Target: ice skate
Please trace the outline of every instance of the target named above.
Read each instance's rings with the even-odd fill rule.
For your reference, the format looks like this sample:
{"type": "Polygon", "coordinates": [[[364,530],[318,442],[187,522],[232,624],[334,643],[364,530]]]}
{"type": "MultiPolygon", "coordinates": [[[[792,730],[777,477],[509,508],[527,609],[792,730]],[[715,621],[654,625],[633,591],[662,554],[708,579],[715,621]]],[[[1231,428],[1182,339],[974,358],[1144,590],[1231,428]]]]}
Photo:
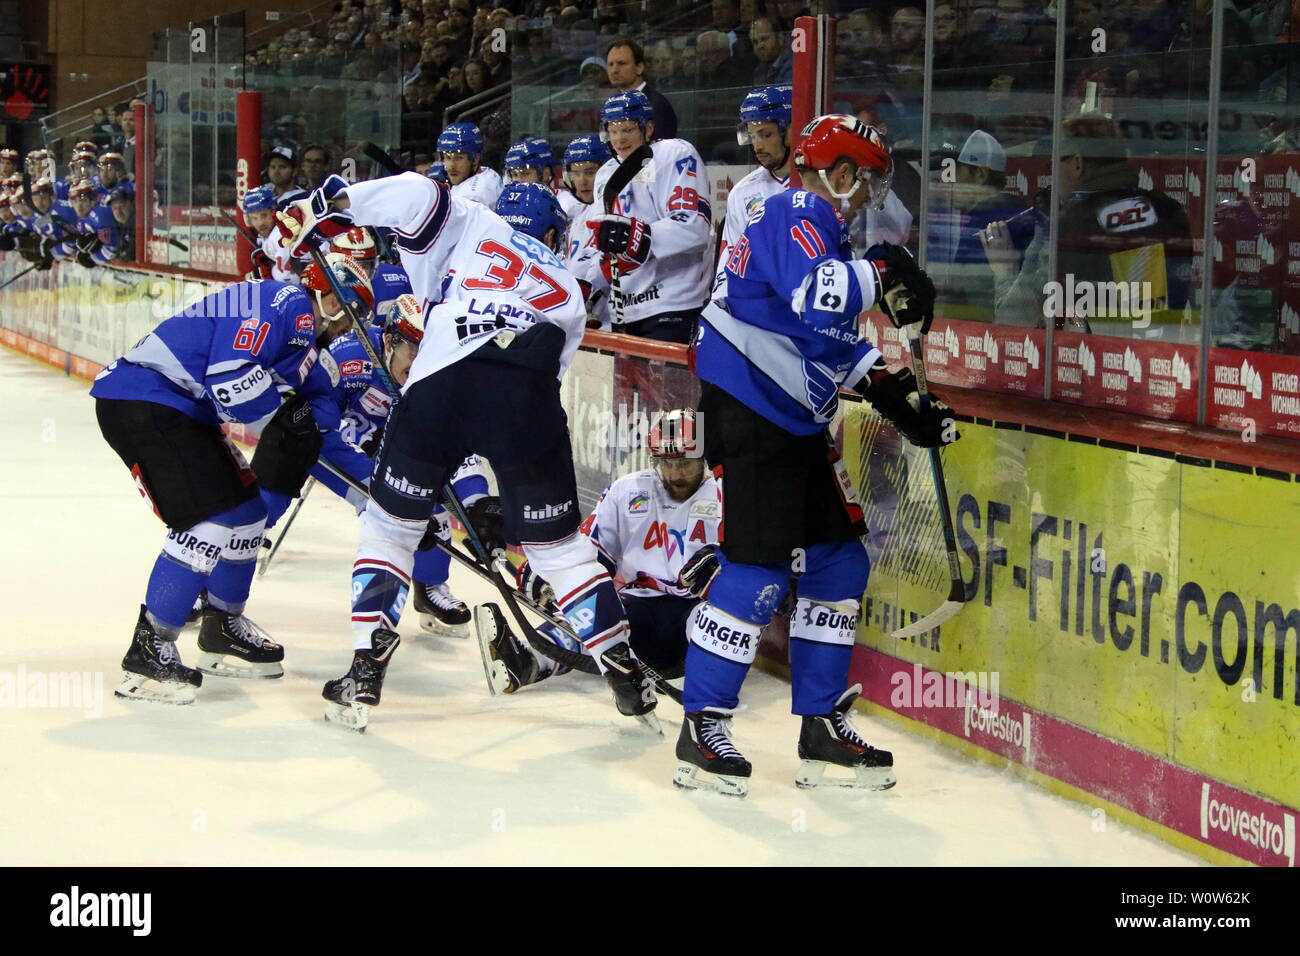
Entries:
{"type": "Polygon", "coordinates": [[[328,681],[324,686],[322,695],[327,702],[325,716],[327,720],[358,732],[364,732],[368,723],[369,711],[380,703],[382,686],[388,664],[400,641],[399,634],[379,627],[371,635],[372,650],[355,650],[351,668],[343,677],[328,681]]]}
{"type": "Polygon", "coordinates": [[[521,687],[540,681],[544,676],[534,653],[524,642],[515,637],[498,606],[492,603],[487,603],[474,608],[474,623],[486,678],[492,695],[516,693],[521,687]]]}
{"type": "Polygon", "coordinates": [[[735,711],[723,708],[706,708],[698,712],[685,714],[676,749],[679,764],[673,780],[675,786],[682,789],[714,791],[728,796],[745,797],[753,767],[731,741],[731,721],[735,711]]]}
{"type": "Polygon", "coordinates": [[[615,704],[621,714],[633,717],[658,735],[663,736],[661,723],[654,712],[657,702],[653,683],[645,674],[627,642],[622,642],[601,655],[606,667],[604,675],[612,690],[615,704]]]}
{"type": "Polygon", "coordinates": [[[468,637],[467,625],[471,617],[471,612],[465,603],[454,596],[445,582],[437,585],[426,585],[413,581],[414,608],[419,615],[421,629],[430,634],[460,638],[468,637]]]}
{"type": "Polygon", "coordinates": [[[856,684],[844,693],[829,714],[803,717],[798,752],[802,762],[794,780],[799,789],[811,789],[819,786],[877,790],[889,789],[896,784],[892,753],[871,747],[856,731],[847,715],[861,691],[861,684],[856,684]],[[853,774],[847,777],[840,774],[826,775],[827,769],[831,766],[849,768],[853,774]]]}
{"type": "Polygon", "coordinates": [[[119,697],[183,705],[194,702],[196,688],[202,685],[202,674],[183,665],[175,643],[158,634],[147,619],[146,608],[142,605],[130,648],[122,660],[123,678],[114,694],[119,697]]]}
{"type": "Polygon", "coordinates": [[[210,675],[246,679],[273,679],[283,676],[284,648],[270,639],[269,635],[243,614],[232,614],[209,606],[204,608],[198,641],[200,653],[197,669],[210,675]]]}

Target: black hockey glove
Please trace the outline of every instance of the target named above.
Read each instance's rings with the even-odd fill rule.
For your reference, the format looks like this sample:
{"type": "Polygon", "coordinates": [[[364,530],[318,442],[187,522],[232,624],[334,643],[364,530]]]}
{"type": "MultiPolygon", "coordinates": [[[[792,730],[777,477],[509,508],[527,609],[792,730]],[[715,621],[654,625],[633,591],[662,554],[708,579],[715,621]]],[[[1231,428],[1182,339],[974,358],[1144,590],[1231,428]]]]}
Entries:
{"type": "Polygon", "coordinates": [[[718,545],[706,544],[688,559],[678,573],[677,584],[698,598],[706,598],[710,585],[722,569],[725,560],[718,545]]]}
{"type": "Polygon", "coordinates": [[[80,233],[75,240],[75,245],[78,251],[87,254],[92,254],[99,251],[103,247],[103,243],[94,233],[80,233]]]}
{"type": "Polygon", "coordinates": [[[507,546],[504,535],[504,518],[499,496],[485,495],[467,508],[467,516],[472,528],[490,555],[494,555],[499,550],[504,551],[507,546]]]}
{"type": "MultiPolygon", "coordinates": [[[[651,229],[649,223],[638,219],[615,215],[604,215],[588,222],[588,226],[594,231],[597,248],[602,252],[617,259],[620,271],[624,273],[631,272],[647,260],[651,247],[651,229]]],[[[609,258],[602,260],[602,268],[609,279],[609,258]]]]}
{"type": "Polygon", "coordinates": [[[14,251],[17,247],[17,238],[15,235],[6,233],[7,234],[0,234],[0,252],[14,251]]]}
{"type": "Polygon", "coordinates": [[[360,450],[369,457],[373,458],[377,455],[384,433],[384,426],[379,426],[372,431],[359,445],[360,450]]]}
{"type": "Polygon", "coordinates": [[[90,254],[84,251],[77,251],[75,258],[77,263],[85,268],[94,268],[99,265],[90,254]]]}
{"type": "Polygon", "coordinates": [[[878,304],[896,328],[918,324],[922,335],[927,334],[933,321],[936,290],[930,277],[919,266],[905,247],[888,243],[881,243],[870,248],[865,256],[874,262],[881,278],[881,293],[878,304]]]}
{"type": "Polygon", "coordinates": [[[38,251],[38,257],[36,267],[36,271],[46,271],[50,269],[54,262],[53,250],[59,241],[52,238],[45,237],[40,240],[38,251]]]}
{"type": "Polygon", "coordinates": [[[19,254],[26,260],[37,264],[41,261],[40,250],[41,243],[40,238],[36,233],[26,232],[18,236],[17,247],[19,254]]]}
{"type": "Polygon", "coordinates": [[[912,444],[926,448],[935,448],[960,439],[960,434],[952,427],[954,422],[952,409],[930,392],[928,406],[922,408],[916,380],[912,371],[905,368],[891,374],[881,361],[871,373],[869,383],[861,393],[885,419],[912,444]]]}
{"type": "Polygon", "coordinates": [[[298,496],[311,468],[317,462],[323,440],[306,399],[298,396],[286,400],[263,430],[253,457],[251,466],[263,488],[293,497],[298,496]]]}
{"type": "Polygon", "coordinates": [[[547,609],[555,608],[555,595],[552,587],[534,569],[526,559],[518,568],[516,572],[516,582],[517,590],[534,604],[547,609]]]}
{"type": "Polygon", "coordinates": [[[431,516],[425,533],[417,546],[416,551],[428,551],[437,547],[439,540],[447,545],[451,543],[451,532],[449,514],[444,510],[439,510],[431,516]]]}

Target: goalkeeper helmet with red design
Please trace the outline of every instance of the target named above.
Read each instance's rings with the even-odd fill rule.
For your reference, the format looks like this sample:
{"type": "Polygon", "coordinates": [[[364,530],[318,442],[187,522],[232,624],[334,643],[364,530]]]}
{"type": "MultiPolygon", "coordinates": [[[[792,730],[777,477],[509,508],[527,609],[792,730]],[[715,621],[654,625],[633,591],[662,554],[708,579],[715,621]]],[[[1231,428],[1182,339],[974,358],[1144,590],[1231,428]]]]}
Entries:
{"type": "MultiPolygon", "coordinates": [[[[351,304],[359,313],[359,317],[364,321],[374,307],[374,295],[368,278],[359,264],[346,254],[331,252],[325,256],[325,262],[346,303],[351,304]]],[[[321,305],[323,296],[333,292],[334,288],[314,261],[303,270],[300,283],[303,287],[313,293],[319,310],[327,322],[335,322],[346,314],[341,301],[339,313],[327,314],[321,305]]]]}
{"type": "Polygon", "coordinates": [[[360,227],[352,227],[345,232],[334,237],[331,243],[331,251],[335,253],[341,253],[363,262],[377,259],[377,248],[373,238],[367,229],[360,227]]]}
{"type": "Polygon", "coordinates": [[[424,336],[424,313],[416,297],[409,293],[402,293],[396,300],[396,306],[390,316],[388,330],[397,336],[418,346],[424,336]]]}
{"type": "Polygon", "coordinates": [[[682,408],[663,413],[654,423],[647,438],[647,444],[651,456],[656,459],[701,458],[700,445],[697,433],[695,411],[689,408],[682,408]]]}
{"type": "Polygon", "coordinates": [[[868,204],[877,209],[882,207],[889,192],[893,171],[893,163],[883,135],[879,130],[845,114],[828,114],[813,119],[804,129],[794,150],[794,164],[801,174],[816,173],[832,196],[840,202],[842,211],[846,211],[851,198],[866,184],[868,191],[868,204]],[[853,187],[846,192],[837,192],[826,175],[845,159],[856,165],[853,187]]]}

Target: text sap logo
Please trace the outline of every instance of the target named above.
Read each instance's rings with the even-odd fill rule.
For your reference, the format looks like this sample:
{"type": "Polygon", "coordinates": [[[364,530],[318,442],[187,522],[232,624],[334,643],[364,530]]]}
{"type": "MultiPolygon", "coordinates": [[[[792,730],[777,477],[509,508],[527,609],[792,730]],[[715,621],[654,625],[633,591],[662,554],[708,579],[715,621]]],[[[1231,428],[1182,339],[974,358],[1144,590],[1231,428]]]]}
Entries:
{"type": "Polygon", "coordinates": [[[638,514],[647,512],[649,505],[649,499],[647,495],[639,493],[633,496],[629,502],[628,509],[628,514],[638,514]]]}
{"type": "Polygon", "coordinates": [[[68,893],[56,893],[51,898],[50,925],[54,927],[76,928],[81,927],[129,927],[135,937],[148,936],[151,930],[152,893],[81,893],[78,886],[73,885],[68,893]]]}
{"type": "Polygon", "coordinates": [[[1152,190],[1154,187],[1154,182],[1151,176],[1145,167],[1139,167],[1138,188],[1145,190],[1152,190]]]}
{"type": "Polygon", "coordinates": [[[1256,252],[1264,263],[1270,266],[1276,264],[1276,252],[1274,246],[1263,234],[1258,236],[1256,244],[1256,252]]]}
{"type": "Polygon", "coordinates": [[[1158,219],[1153,206],[1147,199],[1140,197],[1129,197],[1105,205],[1097,214],[1098,223],[1109,233],[1123,233],[1148,228],[1156,224],[1158,219]]]}
{"type": "Polygon", "coordinates": [[[983,344],[983,351],[990,361],[996,364],[999,360],[999,350],[997,342],[987,330],[984,335],[983,344]]]}
{"type": "Polygon", "coordinates": [[[960,356],[961,352],[960,342],[959,338],[950,326],[944,329],[944,347],[954,358],[960,356]]]}
{"type": "Polygon", "coordinates": [[[693,177],[697,176],[697,164],[693,157],[687,156],[676,161],[675,168],[678,174],[693,177]]]}
{"type": "Polygon", "coordinates": [[[547,521],[566,515],[573,507],[575,503],[571,500],[556,504],[546,504],[536,507],[524,506],[524,518],[528,521],[547,521]]]}
{"type": "Polygon", "coordinates": [[[300,331],[309,332],[314,331],[315,325],[315,320],[313,314],[305,314],[295,317],[295,330],[300,331]]]}
{"type": "Polygon", "coordinates": [[[1288,866],[1295,867],[1295,820],[1293,815],[1280,810],[1273,814],[1262,811],[1253,812],[1234,806],[1212,794],[1210,782],[1203,782],[1201,795],[1200,834],[1202,839],[1208,840],[1211,831],[1219,831],[1250,845],[1286,859],[1288,866]]]}
{"type": "Polygon", "coordinates": [[[1288,166],[1285,176],[1285,188],[1298,198],[1300,198],[1300,175],[1292,168],[1288,166]]]}
{"type": "Polygon", "coordinates": [[[339,365],[339,369],[340,375],[345,377],[350,376],[369,375],[373,372],[373,367],[370,362],[359,359],[345,361],[339,365]]]}
{"type": "Polygon", "coordinates": [[[990,709],[979,706],[976,696],[968,688],[963,715],[963,735],[969,739],[972,735],[972,731],[1009,743],[1023,750],[1025,763],[1030,759],[1032,738],[1031,731],[1031,715],[1026,710],[1018,720],[1012,715],[999,713],[997,709],[990,709]]]}
{"type": "Polygon", "coordinates": [[[565,617],[580,637],[584,637],[590,633],[596,620],[596,612],[595,607],[597,599],[597,595],[592,595],[565,613],[565,617]]]}
{"type": "Polygon", "coordinates": [[[1078,351],[1078,363],[1083,369],[1087,375],[1092,376],[1096,375],[1096,357],[1088,347],[1086,341],[1080,344],[1078,351]]]}

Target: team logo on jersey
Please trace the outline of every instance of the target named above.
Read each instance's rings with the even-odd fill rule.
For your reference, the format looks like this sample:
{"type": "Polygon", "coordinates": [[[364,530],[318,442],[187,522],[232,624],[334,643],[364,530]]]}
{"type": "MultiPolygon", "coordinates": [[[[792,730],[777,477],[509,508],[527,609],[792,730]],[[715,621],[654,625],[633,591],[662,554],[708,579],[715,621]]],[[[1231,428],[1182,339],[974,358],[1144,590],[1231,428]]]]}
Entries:
{"type": "Polygon", "coordinates": [[[393,400],[381,389],[372,385],[359,399],[359,405],[362,411],[372,418],[382,418],[387,416],[393,400]]]}
{"type": "Polygon", "coordinates": [[[300,315],[295,318],[295,327],[297,331],[314,331],[315,325],[315,321],[313,315],[309,314],[300,315]]]}
{"type": "Polygon", "coordinates": [[[694,517],[705,517],[714,518],[720,516],[720,503],[716,501],[701,501],[693,504],[689,511],[689,516],[694,517]]]}
{"type": "Polygon", "coordinates": [[[677,173],[692,177],[697,176],[697,166],[694,157],[687,156],[676,161],[675,166],[677,173]]]}
{"type": "Polygon", "coordinates": [[[372,372],[372,365],[367,361],[358,359],[347,361],[339,365],[339,371],[342,376],[370,375],[372,372]]]}
{"type": "Polygon", "coordinates": [[[647,512],[649,507],[649,499],[647,495],[639,493],[631,498],[628,505],[628,514],[638,514],[647,512]]]}
{"type": "Polygon", "coordinates": [[[760,196],[753,196],[745,203],[745,216],[747,220],[764,201],[764,197],[760,196]]]}
{"type": "Polygon", "coordinates": [[[272,300],[272,308],[277,308],[285,301],[296,293],[299,293],[299,289],[295,286],[286,286],[279,291],[272,300]]]}

